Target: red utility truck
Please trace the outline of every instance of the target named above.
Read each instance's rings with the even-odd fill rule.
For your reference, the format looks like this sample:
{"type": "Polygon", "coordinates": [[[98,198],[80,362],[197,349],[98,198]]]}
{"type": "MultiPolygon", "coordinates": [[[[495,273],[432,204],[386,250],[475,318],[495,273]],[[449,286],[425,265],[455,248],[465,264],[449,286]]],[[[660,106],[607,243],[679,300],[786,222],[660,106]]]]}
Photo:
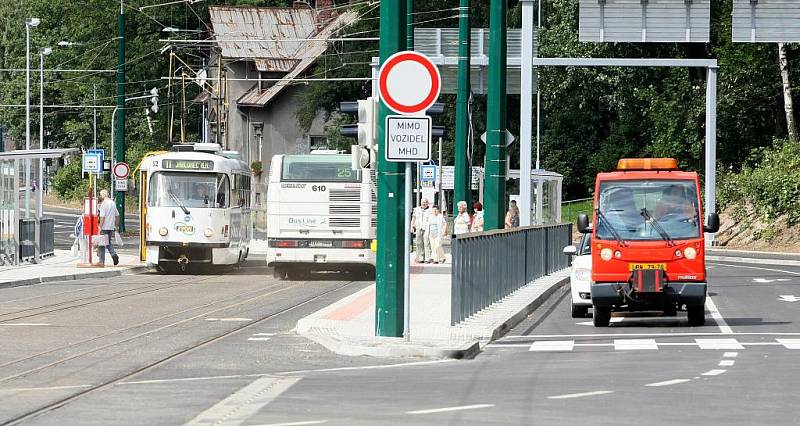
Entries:
{"type": "Polygon", "coordinates": [[[674,316],[678,310],[686,309],[690,326],[699,326],[705,323],[705,301],[707,289],[704,251],[705,245],[704,233],[716,233],[719,227],[719,216],[715,213],[709,214],[704,226],[698,174],[678,170],[677,161],[671,158],[619,159],[617,171],[598,174],[596,179],[593,220],[590,226],[588,215],[579,215],[577,224],[579,232],[591,234],[592,254],[592,277],[591,294],[595,327],[609,326],[611,311],[663,311],[665,316],[674,316]]]}

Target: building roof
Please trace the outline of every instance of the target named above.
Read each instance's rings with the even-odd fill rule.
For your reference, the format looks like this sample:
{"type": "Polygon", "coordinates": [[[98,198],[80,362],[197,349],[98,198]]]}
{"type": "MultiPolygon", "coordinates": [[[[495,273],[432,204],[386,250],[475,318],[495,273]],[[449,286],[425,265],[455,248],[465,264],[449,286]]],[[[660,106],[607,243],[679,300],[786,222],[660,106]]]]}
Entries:
{"type": "Polygon", "coordinates": [[[309,51],[302,49],[308,39],[318,32],[316,13],[312,8],[266,8],[209,6],[211,24],[216,43],[221,48],[222,58],[254,60],[260,71],[281,72],[288,72],[301,60],[309,56],[309,51]]]}

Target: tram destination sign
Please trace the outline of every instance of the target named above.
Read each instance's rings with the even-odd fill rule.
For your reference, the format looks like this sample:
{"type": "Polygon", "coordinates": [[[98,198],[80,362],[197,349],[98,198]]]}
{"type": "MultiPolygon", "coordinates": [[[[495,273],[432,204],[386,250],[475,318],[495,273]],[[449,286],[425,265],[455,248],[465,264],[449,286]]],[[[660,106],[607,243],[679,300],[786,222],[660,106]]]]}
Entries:
{"type": "Polygon", "coordinates": [[[209,171],[214,169],[214,162],[210,160],[193,160],[171,159],[164,159],[162,162],[162,168],[172,170],[186,170],[209,171]]]}
{"type": "Polygon", "coordinates": [[[432,135],[431,137],[432,123],[431,118],[427,116],[414,116],[390,115],[386,117],[386,143],[385,156],[387,161],[392,162],[408,162],[429,161],[431,158],[431,153],[432,135]]]}

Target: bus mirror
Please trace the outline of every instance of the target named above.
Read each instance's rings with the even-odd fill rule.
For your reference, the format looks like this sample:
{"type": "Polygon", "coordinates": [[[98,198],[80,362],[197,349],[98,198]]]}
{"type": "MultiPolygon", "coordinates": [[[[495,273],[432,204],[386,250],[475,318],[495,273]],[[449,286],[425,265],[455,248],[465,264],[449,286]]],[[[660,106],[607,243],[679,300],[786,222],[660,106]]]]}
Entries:
{"type": "Polygon", "coordinates": [[[589,224],[589,219],[587,215],[585,214],[579,214],[577,218],[577,227],[579,232],[584,234],[591,233],[591,228],[589,224]]]}
{"type": "Polygon", "coordinates": [[[720,226],[720,221],[718,213],[710,213],[707,218],[704,228],[704,232],[709,233],[715,233],[719,230],[720,226]]]}

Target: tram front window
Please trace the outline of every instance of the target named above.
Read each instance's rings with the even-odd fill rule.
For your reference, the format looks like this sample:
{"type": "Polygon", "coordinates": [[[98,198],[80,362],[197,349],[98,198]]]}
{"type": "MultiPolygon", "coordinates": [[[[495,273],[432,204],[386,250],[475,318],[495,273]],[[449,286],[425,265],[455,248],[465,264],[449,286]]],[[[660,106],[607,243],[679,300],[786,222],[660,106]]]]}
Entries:
{"type": "Polygon", "coordinates": [[[229,178],[225,175],[212,173],[156,172],[151,179],[148,196],[148,206],[155,207],[206,208],[227,208],[229,197],[229,178]]]}

